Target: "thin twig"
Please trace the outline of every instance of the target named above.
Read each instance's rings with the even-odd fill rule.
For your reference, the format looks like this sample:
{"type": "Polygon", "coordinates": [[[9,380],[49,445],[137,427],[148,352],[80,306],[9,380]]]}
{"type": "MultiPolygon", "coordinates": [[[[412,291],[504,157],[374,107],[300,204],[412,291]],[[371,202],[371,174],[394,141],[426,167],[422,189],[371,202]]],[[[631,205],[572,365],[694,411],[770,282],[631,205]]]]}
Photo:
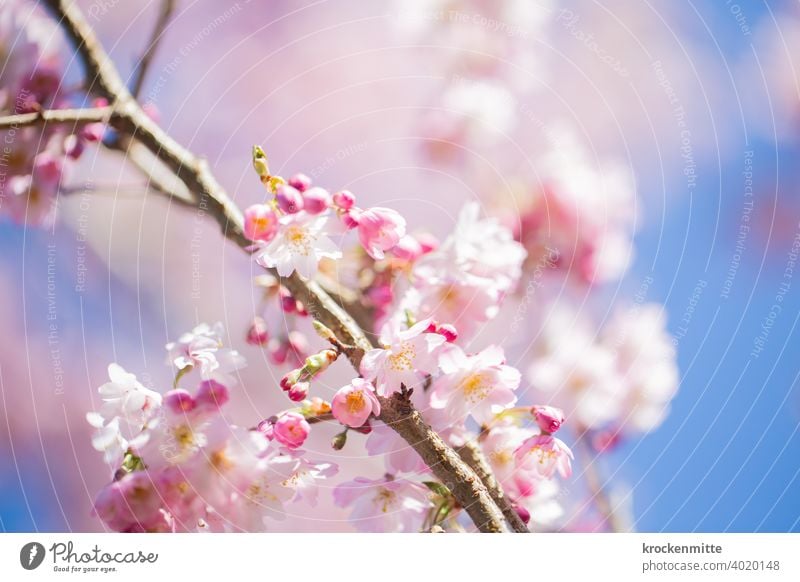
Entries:
{"type": "Polygon", "coordinates": [[[159,44],[162,39],[175,8],[175,0],[163,0],[160,9],[159,14],[152,35],[145,51],[139,61],[138,65],[135,69],[130,91],[133,96],[138,98],[141,92],[147,72],[156,53],[159,44]]]}
{"type": "Polygon", "coordinates": [[[107,123],[113,114],[113,107],[98,107],[83,109],[62,109],[46,110],[0,117],[0,129],[20,128],[28,126],[45,125],[49,123],[77,125],[92,123],[107,123]]]}
{"type": "MultiPolygon", "coordinates": [[[[44,0],[52,9],[81,55],[91,87],[114,104],[116,110],[111,122],[114,128],[140,142],[164,163],[186,186],[196,205],[215,217],[224,235],[244,249],[248,249],[252,244],[243,234],[243,215],[212,174],[206,163],[179,144],[147,116],[122,82],[118,73],[75,3],[68,0],[44,0]]],[[[448,486],[480,531],[491,532],[508,531],[502,514],[479,477],[425,422],[409,402],[396,394],[390,398],[381,398],[382,411],[379,418],[410,444],[439,479],[448,486]]],[[[357,371],[362,355],[373,346],[349,314],[339,305],[314,281],[307,281],[295,273],[289,277],[280,278],[282,284],[307,307],[310,314],[325,325],[345,343],[360,348],[347,355],[357,371]]]]}

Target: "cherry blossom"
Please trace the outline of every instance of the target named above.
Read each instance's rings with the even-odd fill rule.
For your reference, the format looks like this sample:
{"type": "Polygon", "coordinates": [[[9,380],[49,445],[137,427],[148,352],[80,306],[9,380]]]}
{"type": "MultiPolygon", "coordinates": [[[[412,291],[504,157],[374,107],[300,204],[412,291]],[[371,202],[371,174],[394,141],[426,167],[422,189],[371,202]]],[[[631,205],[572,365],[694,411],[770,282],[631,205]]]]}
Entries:
{"type": "Polygon", "coordinates": [[[469,415],[483,423],[489,422],[494,414],[514,404],[517,398],[514,392],[520,384],[521,376],[518,370],[505,364],[505,357],[502,349],[493,345],[474,355],[466,355],[459,346],[451,345],[441,353],[439,360],[442,375],[434,381],[431,392],[430,404],[432,408],[445,410],[454,420],[469,415]]]}
{"type": "Polygon", "coordinates": [[[526,439],[514,453],[514,458],[518,469],[523,471],[530,470],[539,476],[547,479],[551,478],[556,471],[565,479],[572,475],[571,462],[573,455],[570,449],[558,438],[548,435],[537,435],[526,439]]]}
{"type": "Polygon", "coordinates": [[[400,214],[391,209],[380,207],[373,207],[359,213],[357,218],[359,238],[362,246],[371,257],[377,260],[384,259],[384,251],[390,250],[400,242],[406,231],[406,221],[400,214]]]}
{"type": "Polygon", "coordinates": [[[418,531],[430,506],[427,491],[424,486],[411,481],[389,477],[373,480],[358,476],[354,480],[345,482],[337,486],[333,493],[334,500],[337,506],[350,508],[349,519],[359,532],[411,532],[418,531]]]}
{"type": "Polygon", "coordinates": [[[199,368],[203,379],[218,379],[222,384],[234,385],[236,381],[232,373],[245,366],[245,359],[235,350],[224,348],[222,338],[224,331],[221,322],[211,326],[202,322],[190,332],[182,334],[177,341],[167,344],[168,356],[170,362],[176,367],[179,372],[199,368]]]}
{"type": "Polygon", "coordinates": [[[362,359],[360,370],[365,379],[369,381],[376,381],[378,395],[386,396],[401,389],[401,384],[409,388],[416,386],[421,375],[433,373],[438,369],[437,351],[445,342],[445,338],[439,334],[426,332],[431,321],[423,320],[404,330],[392,322],[387,323],[382,332],[380,342],[385,347],[368,351],[362,359]]]}
{"type": "Polygon", "coordinates": [[[313,215],[303,212],[282,216],[279,221],[280,225],[278,233],[269,243],[261,243],[255,255],[258,263],[263,266],[276,269],[280,276],[289,276],[295,271],[307,278],[313,277],[317,272],[319,261],[324,258],[339,259],[343,254],[325,233],[325,229],[328,218],[325,214],[313,215]]]}
{"type": "Polygon", "coordinates": [[[333,399],[331,406],[334,417],[342,423],[351,427],[360,427],[366,422],[370,415],[380,415],[380,404],[370,383],[360,378],[356,378],[349,384],[339,389],[333,399]]]}

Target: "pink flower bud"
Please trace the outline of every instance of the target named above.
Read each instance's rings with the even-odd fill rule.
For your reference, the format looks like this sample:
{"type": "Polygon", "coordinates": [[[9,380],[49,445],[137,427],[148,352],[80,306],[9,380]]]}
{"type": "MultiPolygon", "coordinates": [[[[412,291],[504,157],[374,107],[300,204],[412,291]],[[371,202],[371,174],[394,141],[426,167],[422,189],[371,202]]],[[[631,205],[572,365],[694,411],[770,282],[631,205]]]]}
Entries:
{"type": "Polygon", "coordinates": [[[298,382],[293,384],[288,391],[288,396],[291,401],[296,402],[300,402],[306,399],[309,393],[310,385],[308,382],[298,382]]]}
{"type": "Polygon", "coordinates": [[[256,204],[247,208],[244,214],[244,233],[247,238],[254,241],[269,241],[276,235],[279,224],[277,215],[269,205],[263,204],[256,204]]]}
{"type": "Polygon", "coordinates": [[[342,222],[347,229],[354,229],[359,225],[358,220],[360,215],[360,211],[356,209],[351,209],[340,213],[340,218],[342,222]]]}
{"type": "Polygon", "coordinates": [[[392,250],[395,257],[410,262],[417,260],[423,253],[422,247],[416,239],[410,235],[404,235],[392,250]]]}
{"type": "Polygon", "coordinates": [[[543,432],[554,433],[558,431],[564,421],[564,413],[559,409],[554,407],[541,405],[543,406],[532,406],[531,412],[535,419],[539,427],[543,432]]]}
{"type": "Polygon", "coordinates": [[[437,249],[440,243],[438,239],[433,235],[429,233],[423,233],[415,235],[416,240],[420,244],[422,251],[422,255],[427,254],[437,249]]]}
{"type": "Polygon", "coordinates": [[[288,448],[293,449],[297,448],[303,445],[310,432],[310,425],[301,414],[294,412],[285,412],[280,414],[274,424],[273,431],[273,435],[276,440],[288,448]]]}
{"type": "Polygon", "coordinates": [[[378,307],[387,307],[394,301],[394,293],[390,284],[380,284],[369,289],[366,294],[372,304],[378,307]]]}
{"type": "Polygon", "coordinates": [[[279,208],[284,212],[288,214],[294,214],[300,212],[304,207],[304,201],[301,192],[295,188],[286,184],[282,184],[277,187],[276,196],[279,208]]]}
{"type": "Polygon", "coordinates": [[[338,390],[332,401],[331,405],[333,416],[340,422],[350,427],[361,427],[367,420],[371,414],[379,415],[381,410],[379,402],[371,384],[362,378],[356,378],[349,384],[338,390]]]}
{"type": "Polygon", "coordinates": [[[75,134],[71,134],[64,139],[63,146],[65,154],[70,158],[74,160],[79,158],[82,154],[85,148],[85,141],[75,134]]]}
{"type": "Polygon", "coordinates": [[[331,194],[326,190],[319,187],[314,187],[303,192],[304,210],[310,214],[319,214],[325,211],[330,206],[331,200],[331,194]]]}
{"type": "Polygon", "coordinates": [[[406,220],[398,213],[390,208],[374,207],[360,213],[358,220],[359,239],[366,252],[374,259],[379,260],[384,258],[384,252],[393,248],[405,234],[406,220]]]}
{"type": "Polygon", "coordinates": [[[303,374],[303,369],[299,368],[291,371],[286,374],[281,378],[280,383],[280,387],[285,391],[289,391],[293,385],[300,381],[303,374]]]}
{"type": "Polygon", "coordinates": [[[230,396],[229,391],[226,386],[214,380],[205,380],[200,384],[196,398],[197,406],[209,410],[215,410],[220,408],[229,401],[230,396]]]}
{"type": "Polygon", "coordinates": [[[81,131],[80,135],[84,140],[93,143],[100,142],[105,132],[105,125],[101,123],[92,123],[84,126],[81,131]]]}
{"type": "Polygon", "coordinates": [[[288,184],[297,190],[302,193],[309,189],[312,185],[312,181],[310,177],[302,173],[298,173],[291,176],[288,180],[288,184]]]}
{"type": "Polygon", "coordinates": [[[297,302],[291,294],[288,289],[280,285],[279,292],[279,297],[282,310],[286,313],[293,313],[297,311],[297,302]]]}
{"type": "Polygon", "coordinates": [[[197,404],[195,400],[189,392],[183,389],[175,389],[166,393],[163,398],[164,405],[172,412],[176,414],[190,412],[195,409],[197,404]]]}
{"type": "Polygon", "coordinates": [[[333,204],[338,208],[342,210],[349,210],[353,208],[355,204],[356,200],[355,195],[351,192],[347,190],[337,191],[333,196],[333,204]]]}
{"type": "Polygon", "coordinates": [[[514,504],[513,508],[519,516],[522,521],[527,525],[530,521],[531,516],[530,512],[523,506],[514,504]]]}
{"type": "Polygon", "coordinates": [[[263,346],[269,341],[269,335],[266,322],[262,317],[256,315],[253,319],[248,329],[246,338],[247,344],[258,346],[263,346]]]}
{"type": "Polygon", "coordinates": [[[453,325],[449,324],[443,324],[437,326],[436,334],[437,332],[444,337],[448,343],[454,343],[458,338],[458,334],[457,330],[453,325]]]}

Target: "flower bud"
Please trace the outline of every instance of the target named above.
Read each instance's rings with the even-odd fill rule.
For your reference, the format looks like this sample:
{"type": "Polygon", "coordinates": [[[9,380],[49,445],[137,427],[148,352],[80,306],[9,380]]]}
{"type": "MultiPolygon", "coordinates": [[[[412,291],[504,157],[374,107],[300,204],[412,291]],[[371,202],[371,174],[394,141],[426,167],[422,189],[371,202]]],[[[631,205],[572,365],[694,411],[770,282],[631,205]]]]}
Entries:
{"type": "Polygon", "coordinates": [[[310,432],[310,425],[301,414],[294,412],[285,412],[279,415],[273,426],[273,435],[276,440],[290,449],[294,449],[303,445],[310,432]]]}
{"type": "Polygon", "coordinates": [[[294,214],[300,212],[304,207],[304,202],[303,197],[299,190],[287,184],[283,184],[278,186],[276,190],[276,198],[280,209],[287,214],[294,214]]]}
{"type": "Polygon", "coordinates": [[[285,313],[293,313],[297,311],[297,302],[286,287],[281,286],[279,289],[279,296],[280,300],[281,308],[285,313]]]}
{"type": "Polygon", "coordinates": [[[453,325],[449,324],[443,324],[438,326],[436,332],[445,337],[446,341],[449,343],[454,343],[458,338],[458,334],[457,330],[453,325]]]}
{"type": "Polygon", "coordinates": [[[200,385],[196,396],[197,406],[212,410],[222,407],[230,398],[229,391],[227,387],[220,383],[214,380],[205,380],[200,385]]]}
{"type": "Polygon", "coordinates": [[[195,400],[189,392],[183,389],[175,389],[166,393],[163,398],[164,405],[172,412],[176,414],[190,412],[195,409],[197,404],[195,400]]]}
{"type": "Polygon", "coordinates": [[[339,215],[342,222],[347,229],[353,229],[359,226],[359,221],[360,212],[356,208],[341,212],[339,215]]]}
{"type": "Polygon", "coordinates": [[[331,194],[326,190],[319,187],[314,187],[303,192],[304,210],[310,214],[319,214],[325,211],[330,206],[331,200],[331,194]]]}
{"type": "Polygon", "coordinates": [[[531,412],[535,419],[540,429],[544,432],[552,434],[558,431],[564,421],[564,414],[560,409],[549,406],[537,406],[532,407],[531,412]]]}
{"type": "Polygon", "coordinates": [[[247,238],[254,241],[260,240],[266,242],[275,237],[279,227],[278,217],[275,212],[269,205],[263,204],[256,204],[249,207],[245,210],[244,217],[244,233],[247,238]]]}
{"type": "Polygon", "coordinates": [[[248,344],[256,346],[263,346],[268,342],[269,336],[266,321],[260,316],[253,317],[253,319],[247,331],[246,340],[248,344]]]}
{"type": "Polygon", "coordinates": [[[338,352],[331,349],[327,349],[306,358],[304,368],[310,376],[316,375],[326,370],[338,357],[338,352]]]}
{"type": "Polygon", "coordinates": [[[433,235],[429,233],[422,233],[420,234],[416,234],[415,237],[417,241],[420,245],[422,250],[422,255],[427,254],[437,249],[440,243],[438,239],[433,235]]]}
{"type": "Polygon", "coordinates": [[[299,368],[289,372],[283,376],[280,382],[280,386],[284,391],[288,391],[298,382],[299,382],[304,372],[303,368],[299,368]]]}
{"type": "Polygon", "coordinates": [[[84,140],[75,134],[71,134],[64,139],[63,146],[64,152],[69,158],[74,160],[79,158],[83,153],[85,144],[84,140]]]}
{"type": "Polygon", "coordinates": [[[530,521],[531,515],[529,511],[523,506],[519,505],[514,505],[513,508],[519,516],[522,521],[527,525],[530,521]]]}
{"type": "Polygon", "coordinates": [[[252,160],[253,166],[258,176],[263,179],[269,178],[270,174],[267,157],[263,149],[259,145],[254,145],[252,152],[252,160]]]}
{"type": "Polygon", "coordinates": [[[302,193],[309,189],[312,185],[312,181],[310,177],[302,173],[297,173],[290,177],[287,183],[302,193]]]}
{"type": "Polygon", "coordinates": [[[333,196],[333,204],[338,208],[342,210],[349,210],[353,208],[355,204],[356,200],[355,195],[351,192],[347,190],[337,191],[333,196]]]}
{"type": "Polygon", "coordinates": [[[347,440],[347,430],[345,430],[336,434],[333,438],[331,442],[332,448],[337,451],[342,450],[346,444],[347,440]]]}
{"type": "Polygon", "coordinates": [[[309,393],[310,385],[308,382],[297,382],[291,386],[291,387],[288,391],[288,396],[291,401],[296,402],[300,402],[306,399],[309,393]]]}

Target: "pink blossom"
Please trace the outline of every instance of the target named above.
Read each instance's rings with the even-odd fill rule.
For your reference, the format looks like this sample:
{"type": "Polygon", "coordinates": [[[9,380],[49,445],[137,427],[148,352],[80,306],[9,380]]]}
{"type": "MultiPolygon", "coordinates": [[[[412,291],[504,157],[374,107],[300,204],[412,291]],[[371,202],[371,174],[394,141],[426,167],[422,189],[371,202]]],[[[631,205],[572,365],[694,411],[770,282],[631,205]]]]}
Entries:
{"type": "Polygon", "coordinates": [[[537,435],[526,439],[514,453],[515,462],[519,470],[530,470],[546,479],[550,479],[556,471],[564,478],[570,477],[572,472],[571,466],[572,452],[560,439],[549,435],[537,435]]]}
{"type": "Polygon", "coordinates": [[[351,508],[349,519],[359,532],[416,532],[421,528],[426,513],[431,506],[426,489],[422,485],[408,480],[387,478],[372,480],[358,476],[353,480],[340,484],[333,492],[334,501],[337,506],[351,508]]]}
{"type": "Polygon", "coordinates": [[[311,187],[312,181],[310,177],[302,173],[298,173],[293,175],[288,179],[287,183],[294,188],[300,192],[303,193],[311,187]]]}
{"type": "Polygon", "coordinates": [[[247,208],[244,213],[244,233],[247,238],[253,241],[261,241],[268,242],[274,238],[278,230],[278,217],[274,210],[268,204],[255,204],[247,208]]]}
{"type": "Polygon", "coordinates": [[[379,260],[384,258],[384,252],[393,248],[405,234],[406,228],[406,221],[400,214],[391,209],[380,207],[374,207],[361,212],[358,217],[359,238],[363,247],[372,258],[379,260]]]}
{"type": "Polygon", "coordinates": [[[370,383],[361,378],[355,378],[347,385],[339,389],[333,399],[331,406],[334,417],[341,423],[351,427],[361,427],[372,413],[377,417],[380,413],[380,404],[370,383]]]}
{"type": "Polygon", "coordinates": [[[280,414],[274,424],[273,431],[273,437],[279,442],[290,449],[294,449],[303,445],[310,432],[310,426],[302,414],[290,411],[280,414]]]}
{"type": "Polygon", "coordinates": [[[349,210],[353,208],[355,204],[356,200],[355,195],[351,192],[347,190],[337,191],[333,196],[333,204],[338,208],[342,210],[349,210]]]}
{"type": "Polygon", "coordinates": [[[187,391],[183,389],[175,389],[164,394],[164,405],[174,414],[178,414],[187,412],[191,412],[196,408],[197,403],[193,396],[187,391]]]}
{"type": "Polygon", "coordinates": [[[166,345],[168,352],[168,360],[180,371],[187,369],[199,368],[202,379],[215,379],[225,384],[234,385],[236,380],[232,373],[246,365],[244,358],[235,350],[224,348],[222,338],[224,331],[221,322],[211,326],[202,322],[190,332],[182,334],[176,342],[172,342],[166,345]]]}
{"type": "Polygon", "coordinates": [[[396,258],[409,262],[413,262],[423,255],[423,249],[419,242],[411,235],[405,235],[399,240],[397,245],[391,250],[396,258]]]}
{"type": "Polygon", "coordinates": [[[287,214],[296,214],[304,209],[304,200],[301,192],[292,186],[286,184],[282,184],[277,187],[276,194],[276,201],[281,211],[287,214]]]}
{"type": "Polygon", "coordinates": [[[145,471],[137,471],[126,475],[119,480],[113,482],[100,491],[94,503],[94,513],[113,530],[121,532],[166,532],[172,529],[166,513],[162,508],[162,501],[159,492],[155,489],[151,474],[145,471]]]}
{"type": "Polygon", "coordinates": [[[326,190],[319,187],[313,187],[303,192],[303,196],[304,204],[303,209],[310,214],[319,214],[327,210],[331,203],[331,194],[326,190]]]}
{"type": "Polygon", "coordinates": [[[280,227],[277,236],[268,243],[259,242],[260,248],[255,254],[257,262],[263,266],[276,269],[279,275],[288,277],[295,271],[307,278],[313,277],[317,272],[319,261],[324,258],[337,259],[342,256],[341,251],[325,233],[327,215],[313,215],[303,212],[283,216],[280,220],[280,227]]]}
{"type": "Polygon", "coordinates": [[[539,427],[543,432],[554,433],[558,431],[564,421],[564,416],[563,411],[554,407],[542,405],[532,407],[531,412],[535,419],[539,427]]]}
{"type": "Polygon", "coordinates": [[[308,396],[310,388],[310,382],[296,382],[287,390],[287,394],[290,400],[294,402],[300,402],[306,399],[308,396]]]}
{"type": "Polygon", "coordinates": [[[224,385],[212,379],[201,382],[196,397],[196,402],[198,407],[209,411],[216,411],[230,400],[230,394],[228,388],[224,385]]]}
{"type": "Polygon", "coordinates": [[[360,368],[362,376],[369,381],[376,380],[378,395],[385,396],[400,390],[402,384],[409,388],[415,387],[421,375],[433,373],[438,369],[437,353],[439,348],[445,343],[444,337],[438,334],[425,333],[431,321],[424,320],[403,331],[393,321],[386,325],[381,336],[381,344],[386,347],[371,350],[364,355],[360,368]]]}
{"type": "Polygon", "coordinates": [[[366,441],[366,450],[370,456],[382,456],[388,472],[395,473],[421,473],[428,469],[417,452],[391,428],[382,423],[375,423],[366,441]]]}
{"type": "Polygon", "coordinates": [[[162,402],[162,396],[158,393],[146,388],[137,380],[135,375],[127,372],[117,364],[113,363],[108,366],[108,373],[110,381],[102,385],[98,390],[102,399],[103,403],[98,415],[107,421],[118,416],[132,424],[140,425],[153,415],[162,402]]]}
{"type": "Polygon", "coordinates": [[[269,339],[269,334],[266,322],[262,317],[256,316],[253,319],[247,331],[246,338],[247,343],[251,345],[261,346],[266,344],[269,339]]]}
{"type": "Polygon", "coordinates": [[[512,406],[516,401],[515,390],[519,387],[521,375],[515,368],[505,365],[505,359],[502,349],[496,346],[492,346],[473,356],[466,355],[460,347],[451,344],[440,354],[439,365],[443,373],[433,384],[430,403],[432,408],[445,410],[453,420],[460,419],[469,414],[479,422],[485,423],[491,420],[494,414],[505,408],[512,406]]]}

